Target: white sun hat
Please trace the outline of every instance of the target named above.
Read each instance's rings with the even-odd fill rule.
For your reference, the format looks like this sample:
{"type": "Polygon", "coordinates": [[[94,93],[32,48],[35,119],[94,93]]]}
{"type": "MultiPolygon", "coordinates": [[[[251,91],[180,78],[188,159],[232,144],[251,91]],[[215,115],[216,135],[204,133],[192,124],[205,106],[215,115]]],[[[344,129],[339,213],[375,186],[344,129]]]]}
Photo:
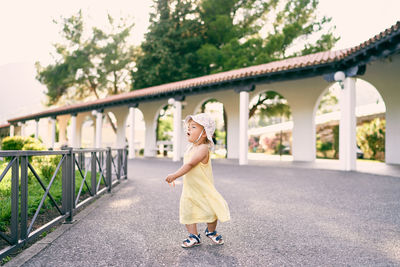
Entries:
{"type": "Polygon", "coordinates": [[[185,118],[184,122],[186,125],[191,118],[194,122],[195,122],[203,126],[207,136],[207,139],[212,143],[210,144],[214,144],[213,140],[212,138],[215,131],[215,122],[208,113],[201,113],[199,114],[193,115],[189,115],[185,118]]]}

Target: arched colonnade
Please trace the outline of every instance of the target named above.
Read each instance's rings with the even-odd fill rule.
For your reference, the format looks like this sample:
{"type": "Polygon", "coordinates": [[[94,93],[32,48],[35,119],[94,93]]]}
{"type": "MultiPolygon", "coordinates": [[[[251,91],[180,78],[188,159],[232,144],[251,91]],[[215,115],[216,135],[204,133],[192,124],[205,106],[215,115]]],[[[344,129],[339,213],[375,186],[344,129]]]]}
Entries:
{"type": "MultiPolygon", "coordinates": [[[[156,155],[156,137],[157,117],[160,109],[168,103],[174,105],[174,111],[173,160],[177,161],[181,159],[185,145],[185,139],[183,135],[182,122],[183,118],[198,111],[200,106],[205,100],[213,98],[218,100],[225,106],[227,117],[227,158],[238,159],[240,164],[247,164],[248,138],[248,125],[249,99],[266,90],[272,90],[284,96],[290,104],[293,120],[293,132],[292,149],[294,161],[314,161],[316,157],[315,132],[315,122],[316,110],[321,97],[328,87],[332,85],[320,77],[309,78],[245,86],[236,88],[186,96],[175,97],[172,102],[170,98],[149,102],[139,103],[135,105],[121,105],[101,110],[97,109],[80,113],[65,114],[50,118],[51,140],[50,144],[54,146],[55,134],[55,122],[58,121],[60,143],[64,142],[73,147],[80,147],[82,127],[85,117],[89,116],[93,119],[95,127],[94,147],[102,147],[102,126],[105,113],[112,112],[116,119],[117,129],[115,147],[124,147],[128,144],[130,152],[130,158],[134,158],[134,127],[130,127],[129,135],[125,135],[126,127],[128,120],[131,125],[135,125],[135,110],[138,109],[142,112],[146,130],[144,156],[151,157],[156,155]],[[72,134],[70,139],[66,139],[66,127],[69,122],[72,134]]],[[[385,101],[387,107],[386,116],[387,120],[386,145],[386,163],[400,164],[400,145],[399,141],[400,133],[400,93],[395,70],[400,70],[400,60],[394,60],[389,63],[377,62],[373,71],[367,72],[362,78],[376,86],[385,101]]],[[[356,86],[355,77],[346,77],[343,83],[340,99],[341,110],[340,131],[340,161],[343,170],[352,170],[356,169],[355,120],[355,90],[356,86]]],[[[38,132],[38,120],[36,120],[36,137],[38,132]]]]}
{"type": "Polygon", "coordinates": [[[20,132],[24,135],[24,122],[35,120],[36,124],[35,136],[38,136],[39,120],[50,118],[50,144],[54,147],[57,120],[60,133],[59,140],[73,147],[80,147],[83,120],[88,116],[92,118],[95,129],[93,146],[97,148],[102,146],[102,134],[104,114],[112,111],[117,123],[115,147],[124,147],[129,144],[130,158],[134,158],[135,134],[135,109],[142,111],[145,127],[145,135],[144,156],[150,157],[156,155],[156,132],[158,115],[161,108],[168,104],[174,106],[173,149],[173,160],[177,161],[181,159],[185,146],[182,125],[182,121],[187,115],[195,113],[206,99],[216,99],[223,104],[226,113],[227,133],[227,158],[237,159],[240,165],[248,164],[248,136],[249,100],[261,93],[270,90],[277,92],[285,98],[290,105],[293,122],[292,139],[292,147],[293,161],[313,162],[316,157],[316,147],[315,118],[319,102],[326,90],[335,82],[339,82],[342,88],[339,99],[341,113],[339,127],[339,161],[343,170],[356,170],[356,117],[355,113],[356,97],[356,78],[360,77],[374,86],[379,91],[386,105],[385,161],[389,164],[400,164],[400,22],[380,34],[355,48],[336,51],[327,51],[301,57],[287,59],[262,65],[215,74],[173,83],[152,87],[94,101],[57,108],[42,112],[8,120],[10,124],[10,134],[14,135],[17,125],[20,132]],[[69,140],[65,135],[68,123],[71,129],[69,140]],[[130,126],[129,134],[125,135],[127,122],[130,126]]]}

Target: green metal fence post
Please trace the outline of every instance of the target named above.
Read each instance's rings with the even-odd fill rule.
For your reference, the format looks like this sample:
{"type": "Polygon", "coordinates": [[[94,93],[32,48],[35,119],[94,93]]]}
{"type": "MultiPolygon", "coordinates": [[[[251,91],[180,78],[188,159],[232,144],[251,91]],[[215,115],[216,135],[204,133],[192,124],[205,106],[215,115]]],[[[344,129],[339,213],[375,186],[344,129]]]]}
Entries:
{"type": "Polygon", "coordinates": [[[127,173],[128,167],[128,149],[126,148],[123,150],[124,154],[124,167],[125,179],[127,179],[128,175],[128,171],[127,173]]]}
{"type": "Polygon", "coordinates": [[[21,240],[25,240],[28,236],[27,230],[28,208],[28,156],[21,156],[21,223],[20,227],[21,235],[21,240]]]}
{"type": "Polygon", "coordinates": [[[96,164],[96,152],[91,152],[91,188],[92,194],[93,196],[97,194],[97,181],[96,164]]]}
{"type": "Polygon", "coordinates": [[[122,162],[121,158],[122,156],[121,149],[117,149],[117,179],[120,179],[121,177],[121,168],[122,162]]]}
{"type": "Polygon", "coordinates": [[[111,156],[112,158],[111,152],[111,148],[109,147],[107,148],[106,161],[106,178],[108,186],[108,190],[107,190],[110,194],[112,187],[112,171],[111,156]]]}
{"type": "Polygon", "coordinates": [[[18,242],[18,223],[19,223],[18,219],[19,199],[19,159],[17,155],[14,162],[12,166],[12,171],[11,192],[11,244],[17,244],[18,242]]]}

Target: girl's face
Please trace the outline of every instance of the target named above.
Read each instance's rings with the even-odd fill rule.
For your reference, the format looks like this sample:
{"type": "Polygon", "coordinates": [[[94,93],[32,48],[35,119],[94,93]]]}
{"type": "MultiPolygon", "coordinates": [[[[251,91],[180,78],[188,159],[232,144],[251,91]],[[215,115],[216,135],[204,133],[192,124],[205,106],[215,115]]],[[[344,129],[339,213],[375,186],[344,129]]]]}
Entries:
{"type": "Polygon", "coordinates": [[[194,143],[198,140],[199,136],[202,132],[203,131],[202,136],[197,143],[202,143],[202,141],[206,135],[204,131],[202,130],[204,129],[204,127],[197,123],[192,120],[190,120],[188,125],[187,132],[187,137],[189,142],[194,143]]]}

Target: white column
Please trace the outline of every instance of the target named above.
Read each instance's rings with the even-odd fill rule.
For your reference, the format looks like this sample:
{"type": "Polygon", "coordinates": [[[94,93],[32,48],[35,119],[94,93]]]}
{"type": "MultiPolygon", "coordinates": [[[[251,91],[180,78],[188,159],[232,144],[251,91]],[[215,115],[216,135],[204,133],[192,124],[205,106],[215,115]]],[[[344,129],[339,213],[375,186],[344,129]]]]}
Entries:
{"type": "Polygon", "coordinates": [[[385,148],[385,162],[388,164],[400,164],[400,104],[399,106],[400,100],[400,90],[393,89],[392,94],[388,100],[385,99],[386,109],[385,120],[386,118],[385,148]]]}
{"type": "Polygon", "coordinates": [[[102,142],[102,131],[103,113],[101,111],[97,111],[96,114],[96,140],[95,147],[97,148],[101,148],[102,142]]]}
{"type": "Polygon", "coordinates": [[[10,127],[10,137],[13,137],[15,134],[15,126],[11,124],[10,127]]]}
{"type": "Polygon", "coordinates": [[[25,135],[25,127],[26,129],[25,124],[26,123],[22,122],[20,123],[21,135],[22,136],[24,137],[25,135]]]}
{"type": "Polygon", "coordinates": [[[341,114],[339,129],[339,157],[341,169],[347,171],[356,170],[356,120],[355,109],[356,105],[355,82],[355,78],[348,77],[344,81],[344,88],[342,89],[339,102],[340,102],[341,114]]]}
{"type": "Polygon", "coordinates": [[[175,100],[174,105],[175,109],[174,110],[174,118],[173,139],[173,161],[180,161],[181,157],[181,150],[182,134],[181,136],[182,130],[182,102],[180,101],[175,100]]]}
{"type": "Polygon", "coordinates": [[[36,119],[35,122],[35,139],[38,139],[39,137],[39,119],[36,119]]]}
{"type": "Polygon", "coordinates": [[[59,136],[59,144],[60,146],[64,146],[68,145],[67,140],[67,129],[68,121],[69,117],[65,115],[61,115],[63,116],[59,116],[57,122],[58,120],[59,136]]]}
{"type": "MultiPolygon", "coordinates": [[[[94,116],[93,118],[92,116],[93,126],[93,138],[92,147],[95,148],[96,146],[96,130],[97,132],[96,123],[96,116],[94,116]]],[[[96,111],[93,113],[96,114],[96,111]]]]}
{"type": "Polygon", "coordinates": [[[147,157],[155,157],[156,155],[156,122],[151,118],[144,113],[143,112],[145,123],[145,139],[144,156],[147,157]]]}
{"type": "Polygon", "coordinates": [[[115,113],[114,114],[116,117],[117,121],[116,144],[117,148],[125,148],[126,146],[126,122],[128,114],[127,115],[127,111],[125,114],[121,114],[115,113]]]}
{"type": "Polygon", "coordinates": [[[244,165],[248,164],[248,130],[249,108],[249,93],[246,91],[241,91],[240,94],[240,112],[239,133],[239,163],[240,165],[244,165]]]}
{"type": "Polygon", "coordinates": [[[307,161],[311,162],[315,160],[316,154],[316,150],[315,121],[313,117],[313,103],[309,103],[304,96],[302,100],[300,96],[297,102],[293,101],[289,102],[291,110],[293,120],[292,141],[292,153],[294,161],[307,161]]]}
{"type": "Polygon", "coordinates": [[[82,139],[82,125],[84,121],[85,117],[85,115],[81,114],[83,115],[78,115],[76,119],[76,147],[78,148],[82,147],[81,141],[82,139]]]}
{"type": "Polygon", "coordinates": [[[71,117],[71,141],[70,146],[74,148],[76,148],[78,147],[77,142],[77,116],[76,114],[72,114],[71,117]]]}
{"type": "Polygon", "coordinates": [[[128,158],[131,159],[135,158],[135,108],[133,107],[129,107],[129,120],[130,125],[129,138],[129,151],[128,158]]]}
{"type": "Polygon", "coordinates": [[[51,143],[50,147],[53,149],[54,149],[56,136],[56,118],[51,118],[51,143]]]}

